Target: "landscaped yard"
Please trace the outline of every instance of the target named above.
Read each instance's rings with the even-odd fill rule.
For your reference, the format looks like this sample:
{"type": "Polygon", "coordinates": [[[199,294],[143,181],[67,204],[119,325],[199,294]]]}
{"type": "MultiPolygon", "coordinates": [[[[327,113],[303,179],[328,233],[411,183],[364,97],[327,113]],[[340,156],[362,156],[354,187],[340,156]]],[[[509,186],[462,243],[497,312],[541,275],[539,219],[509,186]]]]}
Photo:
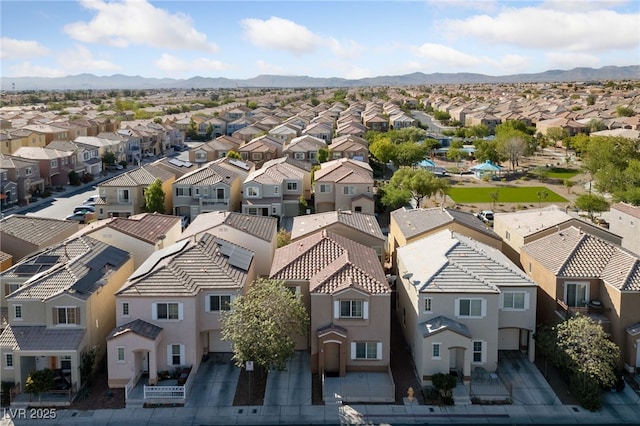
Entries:
{"type": "Polygon", "coordinates": [[[485,187],[474,187],[469,186],[465,187],[452,187],[447,195],[457,203],[491,203],[493,200],[489,193],[499,192],[497,203],[536,203],[540,201],[547,203],[550,202],[567,202],[568,200],[556,193],[546,187],[538,186],[507,187],[503,186],[485,187]],[[545,190],[548,194],[546,198],[540,199],[538,193],[545,190]]]}
{"type": "Polygon", "coordinates": [[[556,167],[552,167],[547,169],[547,173],[546,177],[550,179],[558,179],[562,180],[566,179],[570,179],[579,174],[580,171],[576,169],[556,167]]]}

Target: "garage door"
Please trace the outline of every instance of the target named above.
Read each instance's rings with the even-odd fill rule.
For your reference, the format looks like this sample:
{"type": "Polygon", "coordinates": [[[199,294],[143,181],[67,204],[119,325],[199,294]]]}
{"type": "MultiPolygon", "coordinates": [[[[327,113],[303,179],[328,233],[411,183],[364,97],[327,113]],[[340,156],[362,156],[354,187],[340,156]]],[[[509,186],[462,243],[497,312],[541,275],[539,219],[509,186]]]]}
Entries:
{"type": "Polygon", "coordinates": [[[221,331],[209,331],[209,352],[231,352],[232,350],[231,346],[231,342],[227,341],[221,341],[221,331]]]}
{"type": "Polygon", "coordinates": [[[519,329],[499,329],[499,350],[519,350],[519,329]]]}

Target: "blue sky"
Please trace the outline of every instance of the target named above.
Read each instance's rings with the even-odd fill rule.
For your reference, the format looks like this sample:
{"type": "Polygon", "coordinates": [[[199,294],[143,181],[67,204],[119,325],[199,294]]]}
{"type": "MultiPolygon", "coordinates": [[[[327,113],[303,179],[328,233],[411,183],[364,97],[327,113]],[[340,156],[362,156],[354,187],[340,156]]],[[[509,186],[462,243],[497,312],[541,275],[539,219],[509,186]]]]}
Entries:
{"type": "Polygon", "coordinates": [[[552,69],[569,69],[580,66],[598,68],[609,65],[640,65],[640,0],[602,0],[496,1],[492,0],[352,1],[158,1],[136,0],[113,1],[99,0],[77,1],[0,1],[0,75],[4,77],[30,76],[53,77],[86,73],[101,75],[118,74],[176,78],[205,77],[250,78],[261,74],[302,75],[325,77],[358,78],[419,72],[430,73],[471,72],[497,76],[519,73],[534,73],[552,69]]]}

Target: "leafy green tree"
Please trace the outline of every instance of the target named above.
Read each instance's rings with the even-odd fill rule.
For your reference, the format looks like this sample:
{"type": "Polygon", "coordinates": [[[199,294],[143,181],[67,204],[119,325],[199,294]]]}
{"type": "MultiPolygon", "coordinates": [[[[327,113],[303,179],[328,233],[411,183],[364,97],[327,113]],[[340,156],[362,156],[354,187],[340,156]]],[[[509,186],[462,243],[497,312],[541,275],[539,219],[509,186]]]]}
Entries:
{"type": "Polygon", "coordinates": [[[383,168],[383,177],[385,174],[386,168],[386,164],[395,159],[396,153],[396,146],[389,138],[385,137],[386,138],[376,138],[369,148],[370,153],[382,164],[383,168]]]}
{"type": "Polygon", "coordinates": [[[188,125],[187,128],[186,134],[188,138],[192,139],[196,139],[198,138],[197,129],[198,131],[198,126],[193,117],[191,117],[188,125]]]}
{"type": "Polygon", "coordinates": [[[422,169],[401,168],[395,172],[389,183],[392,187],[409,192],[412,199],[415,200],[417,208],[421,206],[423,200],[432,197],[441,187],[439,183],[439,179],[432,173],[426,170],[422,169]]]}
{"type": "Polygon", "coordinates": [[[606,129],[606,126],[602,120],[594,118],[593,118],[587,123],[587,127],[588,133],[591,133],[604,130],[606,129]]]}
{"type": "Polygon", "coordinates": [[[480,139],[488,136],[492,133],[488,126],[483,124],[477,125],[471,126],[465,129],[465,137],[476,138],[480,139]]]}
{"type": "Polygon", "coordinates": [[[595,219],[594,218],[594,213],[600,213],[609,210],[609,204],[603,196],[594,194],[583,194],[578,196],[575,202],[576,207],[583,211],[587,211],[591,220],[595,219]]]}
{"type": "Polygon", "coordinates": [[[402,207],[408,204],[411,198],[411,192],[407,189],[403,188],[387,183],[379,189],[379,194],[381,203],[389,210],[394,210],[402,207]]]}
{"type": "Polygon", "coordinates": [[[495,190],[497,191],[490,192],[489,194],[490,200],[491,198],[492,207],[495,208],[495,206],[498,202],[499,198],[499,190],[495,190]]]}
{"type": "Polygon", "coordinates": [[[497,143],[495,140],[491,141],[480,140],[473,142],[476,148],[475,153],[475,157],[478,162],[482,163],[487,161],[487,160],[495,164],[499,164],[501,159],[500,155],[497,149],[497,143]]]}
{"type": "Polygon", "coordinates": [[[564,187],[565,187],[570,195],[571,191],[572,188],[575,184],[576,183],[569,179],[564,179],[563,182],[564,187]]]}
{"type": "Polygon", "coordinates": [[[164,206],[165,194],[162,188],[162,181],[158,178],[151,184],[147,188],[144,193],[144,197],[145,201],[144,210],[150,213],[156,212],[164,215],[164,206]]]}
{"type": "Polygon", "coordinates": [[[414,142],[405,142],[397,145],[396,144],[394,164],[399,167],[408,166],[414,166],[429,155],[429,150],[425,145],[414,142]]]}
{"type": "Polygon", "coordinates": [[[453,390],[456,386],[456,377],[449,374],[437,373],[432,376],[432,382],[434,387],[439,393],[442,400],[443,404],[448,405],[453,405],[454,402],[453,397],[453,390]]]}
{"type": "Polygon", "coordinates": [[[280,229],[277,234],[277,248],[283,247],[287,245],[291,242],[291,232],[288,231],[284,228],[280,228],[280,229]]]}
{"type": "Polygon", "coordinates": [[[295,355],[295,336],[308,334],[309,320],[307,311],[299,297],[285,287],[284,282],[276,280],[258,279],[251,286],[245,295],[237,297],[231,304],[231,310],[222,312],[221,318],[222,328],[222,340],[231,341],[234,354],[233,358],[237,366],[242,366],[248,361],[253,361],[267,370],[283,370],[286,366],[286,362],[295,355]]]}
{"type": "Polygon", "coordinates": [[[323,163],[328,161],[330,159],[331,153],[330,149],[327,147],[323,147],[318,150],[318,153],[317,158],[319,163],[323,163]]]}
{"type": "Polygon", "coordinates": [[[27,377],[25,381],[25,391],[33,395],[37,395],[40,402],[42,393],[48,392],[53,388],[54,382],[54,371],[50,369],[46,368],[42,370],[35,370],[30,373],[27,377]]]}
{"type": "Polygon", "coordinates": [[[541,190],[537,192],[537,196],[539,205],[539,207],[542,207],[542,203],[547,199],[549,195],[548,191],[544,190],[541,190]]]}
{"type": "Polygon", "coordinates": [[[242,160],[242,156],[236,151],[235,150],[231,150],[226,153],[226,157],[233,159],[235,159],[242,160]]]}
{"type": "Polygon", "coordinates": [[[114,165],[116,161],[116,154],[111,151],[105,151],[101,157],[102,163],[105,165],[114,165]]]}
{"type": "Polygon", "coordinates": [[[553,142],[554,146],[557,146],[558,142],[560,142],[564,140],[569,136],[567,131],[565,129],[558,127],[552,127],[548,129],[547,128],[546,137],[553,142]]]}
{"type": "Polygon", "coordinates": [[[448,122],[451,118],[450,114],[449,113],[445,111],[435,110],[434,113],[434,118],[439,121],[448,122]]]}
{"type": "Polygon", "coordinates": [[[398,144],[406,142],[418,142],[424,139],[426,135],[426,131],[420,128],[411,126],[412,127],[408,127],[400,129],[395,129],[387,132],[393,143],[398,144]]]}

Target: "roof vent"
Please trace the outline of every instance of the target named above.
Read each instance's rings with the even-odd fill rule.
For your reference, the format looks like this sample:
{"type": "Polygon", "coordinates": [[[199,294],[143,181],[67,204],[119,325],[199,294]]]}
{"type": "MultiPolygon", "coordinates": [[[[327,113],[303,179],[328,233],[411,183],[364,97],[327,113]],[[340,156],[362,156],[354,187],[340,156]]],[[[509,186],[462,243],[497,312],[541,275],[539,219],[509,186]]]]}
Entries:
{"type": "Polygon", "coordinates": [[[402,276],[403,279],[410,279],[413,275],[413,273],[409,272],[405,272],[402,276]]]}

